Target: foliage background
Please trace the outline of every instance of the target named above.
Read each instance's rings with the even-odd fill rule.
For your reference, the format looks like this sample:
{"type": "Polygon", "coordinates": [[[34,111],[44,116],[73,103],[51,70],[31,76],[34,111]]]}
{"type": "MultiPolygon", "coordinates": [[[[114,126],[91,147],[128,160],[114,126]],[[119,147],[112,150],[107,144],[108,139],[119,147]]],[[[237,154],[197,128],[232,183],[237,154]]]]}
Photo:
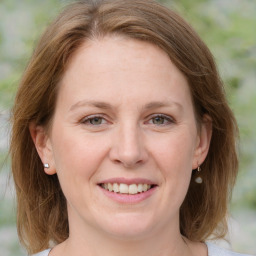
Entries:
{"type": "MultiPolygon", "coordinates": [[[[230,104],[237,118],[240,129],[240,171],[237,184],[235,188],[231,205],[231,213],[230,222],[231,230],[229,235],[230,245],[222,244],[231,247],[235,250],[247,253],[256,254],[255,238],[256,234],[256,142],[256,120],[255,116],[256,108],[256,0],[158,0],[164,4],[178,11],[184,18],[190,22],[207,44],[215,56],[220,72],[225,83],[226,89],[230,104]]],[[[8,179],[9,171],[8,161],[5,161],[7,153],[9,132],[8,125],[9,112],[20,77],[32,52],[38,38],[49,22],[63,7],[69,1],[53,0],[0,0],[0,165],[1,169],[0,180],[0,256],[19,256],[26,255],[19,245],[15,227],[15,212],[14,191],[11,179],[8,179]]]]}

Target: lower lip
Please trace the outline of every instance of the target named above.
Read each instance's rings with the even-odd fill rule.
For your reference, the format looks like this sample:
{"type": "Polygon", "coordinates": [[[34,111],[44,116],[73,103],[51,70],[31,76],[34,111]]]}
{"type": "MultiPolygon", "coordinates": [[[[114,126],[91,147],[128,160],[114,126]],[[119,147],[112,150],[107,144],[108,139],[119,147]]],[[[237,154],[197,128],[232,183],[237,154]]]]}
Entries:
{"type": "Polygon", "coordinates": [[[111,192],[105,189],[100,186],[98,186],[105,195],[111,199],[119,203],[128,204],[135,204],[144,201],[156,192],[157,186],[154,187],[145,192],[140,193],[132,195],[133,194],[123,194],[119,193],[111,192]]]}

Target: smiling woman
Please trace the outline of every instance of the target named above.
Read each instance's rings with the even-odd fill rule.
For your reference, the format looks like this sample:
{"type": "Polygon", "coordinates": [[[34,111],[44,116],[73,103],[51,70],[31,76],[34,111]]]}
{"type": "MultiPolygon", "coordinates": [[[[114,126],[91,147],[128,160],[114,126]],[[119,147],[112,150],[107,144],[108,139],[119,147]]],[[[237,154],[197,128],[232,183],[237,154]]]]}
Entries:
{"type": "Polygon", "coordinates": [[[62,256],[69,255],[149,255],[184,255],[212,256],[232,254],[205,242],[210,235],[221,239],[226,233],[227,202],[237,174],[236,138],[238,129],[233,115],[227,104],[222,86],[211,53],[190,26],[177,14],[153,1],[145,0],[103,0],[99,1],[81,1],[68,6],[44,33],[21,80],[13,110],[13,125],[11,147],[13,174],[16,186],[18,205],[17,222],[20,239],[30,254],[45,250],[38,255],[62,256]]]}

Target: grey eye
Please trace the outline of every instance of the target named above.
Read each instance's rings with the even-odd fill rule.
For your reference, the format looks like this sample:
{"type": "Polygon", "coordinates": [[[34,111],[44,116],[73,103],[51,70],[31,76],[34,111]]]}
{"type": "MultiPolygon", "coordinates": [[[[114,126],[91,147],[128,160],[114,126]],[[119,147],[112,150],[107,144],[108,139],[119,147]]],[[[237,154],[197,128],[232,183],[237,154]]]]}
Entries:
{"type": "Polygon", "coordinates": [[[153,124],[160,125],[165,123],[165,118],[160,116],[159,116],[152,118],[152,120],[153,124]]]}
{"type": "Polygon", "coordinates": [[[98,125],[102,124],[103,118],[99,117],[95,117],[93,118],[92,118],[89,120],[90,124],[94,125],[98,125]]]}

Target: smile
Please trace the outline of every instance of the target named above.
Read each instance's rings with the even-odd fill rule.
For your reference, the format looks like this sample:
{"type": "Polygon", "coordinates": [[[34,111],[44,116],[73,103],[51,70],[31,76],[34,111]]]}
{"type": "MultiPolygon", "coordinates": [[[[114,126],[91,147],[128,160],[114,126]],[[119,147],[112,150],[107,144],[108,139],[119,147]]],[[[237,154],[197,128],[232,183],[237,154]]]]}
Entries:
{"type": "Polygon", "coordinates": [[[134,195],[140,193],[146,192],[155,186],[156,185],[148,184],[130,184],[130,185],[123,183],[103,183],[99,184],[102,188],[110,192],[112,192],[122,194],[127,194],[134,195]]]}

